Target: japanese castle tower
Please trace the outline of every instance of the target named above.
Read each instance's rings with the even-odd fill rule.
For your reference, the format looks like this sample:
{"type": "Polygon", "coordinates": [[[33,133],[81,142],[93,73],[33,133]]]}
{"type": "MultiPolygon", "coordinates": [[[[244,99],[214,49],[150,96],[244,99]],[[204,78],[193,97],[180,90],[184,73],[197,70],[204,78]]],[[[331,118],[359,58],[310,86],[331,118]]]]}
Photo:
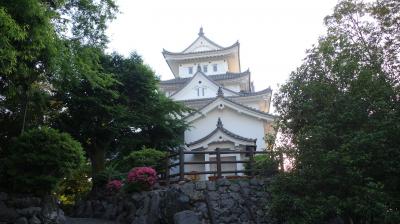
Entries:
{"type": "MultiPolygon", "coordinates": [[[[184,118],[190,124],[190,128],[184,133],[185,149],[192,151],[213,151],[217,148],[224,150],[248,150],[251,146],[257,150],[265,150],[266,146],[264,139],[265,135],[272,132],[273,115],[269,114],[271,97],[272,92],[270,88],[255,92],[249,69],[242,72],[240,62],[240,46],[239,41],[228,47],[223,47],[215,43],[205,36],[201,27],[197,39],[181,52],[171,52],[164,49],[162,53],[175,78],[160,82],[160,88],[167,96],[175,101],[180,102],[195,110],[184,118]]],[[[185,165],[185,172],[196,171],[208,171],[216,169],[215,164],[185,165]]],[[[185,155],[185,161],[211,161],[216,159],[214,155],[185,155]]],[[[222,155],[222,161],[237,160],[246,160],[245,155],[236,154],[222,155]]],[[[243,170],[243,164],[236,164],[224,163],[221,170],[243,170]]],[[[205,179],[209,175],[202,175],[200,179],[205,179]]]]}

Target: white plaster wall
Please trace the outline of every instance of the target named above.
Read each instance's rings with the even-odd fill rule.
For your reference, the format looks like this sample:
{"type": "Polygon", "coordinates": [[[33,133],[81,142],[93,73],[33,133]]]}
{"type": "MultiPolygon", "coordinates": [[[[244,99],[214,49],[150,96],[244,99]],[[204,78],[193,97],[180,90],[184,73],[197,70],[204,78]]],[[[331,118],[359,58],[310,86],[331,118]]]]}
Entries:
{"type": "Polygon", "coordinates": [[[254,102],[250,102],[240,103],[242,104],[255,109],[260,110],[260,107],[259,102],[256,102],[252,101],[254,102]]]}
{"type": "Polygon", "coordinates": [[[257,150],[265,149],[264,134],[264,129],[262,120],[248,116],[248,115],[241,114],[225,106],[223,110],[216,109],[212,111],[205,116],[200,118],[196,120],[190,124],[192,126],[189,130],[185,131],[185,142],[187,143],[192,142],[201,138],[207,135],[216,128],[217,121],[219,117],[220,117],[223,124],[226,129],[234,133],[244,137],[251,138],[257,138],[257,150]]]}
{"type": "MultiPolygon", "coordinates": [[[[203,164],[187,164],[189,165],[185,165],[185,172],[198,171],[204,171],[205,169],[205,165],[203,164]]],[[[195,162],[204,162],[204,155],[198,155],[190,154],[186,154],[185,157],[185,161],[188,162],[188,161],[195,162]]]]}
{"type": "Polygon", "coordinates": [[[199,61],[194,63],[190,63],[184,64],[179,65],[179,76],[183,78],[192,76],[196,73],[198,65],[200,65],[203,72],[207,75],[222,74],[227,72],[228,70],[228,64],[226,60],[217,60],[215,61],[199,61]],[[208,69],[206,73],[203,70],[203,66],[207,64],[208,69]],[[217,64],[217,71],[215,72],[214,73],[213,66],[215,64],[217,64]],[[193,71],[193,73],[189,75],[189,67],[192,67],[193,71]]]}
{"type": "Polygon", "coordinates": [[[240,92],[240,84],[236,84],[238,85],[224,85],[224,87],[231,90],[236,92],[240,92]]]}
{"type": "Polygon", "coordinates": [[[201,37],[197,39],[195,43],[187,49],[186,48],[185,53],[194,52],[207,51],[211,50],[215,50],[220,49],[214,45],[210,44],[204,37],[201,37]]]}
{"type": "MultiPolygon", "coordinates": [[[[219,87],[215,84],[202,75],[200,74],[199,74],[194,77],[193,78],[187,86],[186,86],[176,94],[171,97],[174,100],[185,100],[192,99],[211,98],[216,97],[218,90],[219,87]],[[202,91],[200,91],[200,96],[198,96],[198,94],[197,90],[199,87],[204,88],[204,96],[202,95],[202,91]]],[[[224,91],[224,95],[227,96],[233,96],[234,94],[228,91],[224,91]]]]}

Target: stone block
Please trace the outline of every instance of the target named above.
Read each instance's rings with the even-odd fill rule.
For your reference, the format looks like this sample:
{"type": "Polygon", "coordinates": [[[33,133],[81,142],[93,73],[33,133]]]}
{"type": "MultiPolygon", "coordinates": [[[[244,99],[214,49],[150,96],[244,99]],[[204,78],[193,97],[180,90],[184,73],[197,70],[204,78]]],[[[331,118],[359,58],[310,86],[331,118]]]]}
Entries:
{"type": "Polygon", "coordinates": [[[174,215],[174,223],[177,224],[201,224],[201,220],[199,216],[194,212],[189,210],[187,210],[179,212],[174,215]]]}
{"type": "Polygon", "coordinates": [[[205,184],[207,185],[207,190],[210,191],[216,191],[216,186],[215,182],[211,181],[209,181],[205,184]]]}
{"type": "Polygon", "coordinates": [[[18,216],[17,212],[12,208],[8,208],[1,200],[0,202],[0,222],[12,223],[18,216]]]}
{"type": "Polygon", "coordinates": [[[206,182],[204,181],[199,181],[195,183],[196,190],[205,190],[206,188],[206,182]]]}
{"type": "Polygon", "coordinates": [[[28,224],[28,222],[27,218],[23,217],[18,218],[15,222],[15,224],[28,224]]]}
{"type": "Polygon", "coordinates": [[[29,219],[29,224],[41,224],[42,223],[40,219],[36,217],[38,216],[35,215],[33,216],[29,219]]]}
{"type": "Polygon", "coordinates": [[[230,186],[231,184],[231,183],[228,179],[222,178],[220,180],[219,178],[216,182],[218,187],[219,186],[230,186]]]}
{"type": "Polygon", "coordinates": [[[40,207],[28,207],[30,208],[18,209],[16,210],[18,214],[19,214],[26,217],[31,217],[41,212],[42,210],[42,208],[40,207]]]}

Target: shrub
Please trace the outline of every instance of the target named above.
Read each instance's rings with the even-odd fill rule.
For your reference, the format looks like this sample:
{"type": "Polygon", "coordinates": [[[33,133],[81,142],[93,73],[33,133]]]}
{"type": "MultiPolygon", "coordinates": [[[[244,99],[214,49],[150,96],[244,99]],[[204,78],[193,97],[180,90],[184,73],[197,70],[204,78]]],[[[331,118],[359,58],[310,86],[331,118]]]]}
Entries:
{"type": "Polygon", "coordinates": [[[123,184],[124,183],[120,180],[111,180],[113,181],[109,181],[107,184],[107,186],[106,186],[109,191],[113,192],[117,192],[122,188],[123,184]]]}
{"type": "Polygon", "coordinates": [[[102,188],[106,187],[108,183],[112,180],[121,180],[125,178],[126,174],[121,173],[119,169],[116,167],[118,167],[118,163],[112,163],[106,165],[105,170],[104,170],[100,172],[95,176],[93,178],[93,183],[94,187],[101,188],[102,188]]]}
{"type": "MultiPolygon", "coordinates": [[[[253,169],[255,169],[254,174],[257,175],[265,176],[268,177],[277,174],[279,170],[279,162],[270,155],[258,155],[254,157],[254,165],[253,169]]],[[[247,171],[249,168],[249,164],[245,164],[247,165],[245,167],[247,171]]]]}
{"type": "Polygon", "coordinates": [[[74,206],[75,202],[80,200],[84,198],[90,191],[92,187],[92,182],[90,178],[90,165],[86,164],[73,171],[71,175],[63,179],[57,186],[55,192],[59,200],[64,207],[62,208],[64,209],[68,206],[74,206]]]}
{"type": "Polygon", "coordinates": [[[8,185],[13,192],[39,194],[37,195],[47,194],[54,190],[57,184],[65,177],[69,176],[73,170],[81,166],[84,160],[82,147],[79,142],[73,140],[69,134],[63,133],[51,128],[43,127],[44,128],[33,129],[26,132],[14,140],[10,148],[6,150],[3,160],[6,179],[8,180],[8,185]]]}
{"type": "Polygon", "coordinates": [[[162,151],[150,148],[142,148],[144,149],[138,151],[134,151],[124,158],[122,163],[125,170],[128,170],[133,167],[151,167],[158,171],[158,172],[162,172],[164,168],[163,169],[163,165],[161,161],[167,154],[167,153],[162,151]]]}
{"type": "Polygon", "coordinates": [[[157,178],[157,174],[155,170],[153,168],[149,167],[136,167],[131,170],[128,174],[127,179],[127,185],[125,189],[128,192],[135,192],[145,190],[149,190],[153,187],[156,182],[157,178]]]}

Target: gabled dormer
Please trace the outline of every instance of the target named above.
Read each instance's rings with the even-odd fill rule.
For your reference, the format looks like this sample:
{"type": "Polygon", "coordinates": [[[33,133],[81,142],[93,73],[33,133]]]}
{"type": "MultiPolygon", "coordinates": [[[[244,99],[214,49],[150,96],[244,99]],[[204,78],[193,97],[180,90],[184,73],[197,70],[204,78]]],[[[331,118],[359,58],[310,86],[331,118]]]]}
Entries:
{"type": "Polygon", "coordinates": [[[239,96],[239,93],[233,91],[222,87],[220,85],[203,73],[200,66],[198,66],[196,72],[192,78],[183,86],[173,94],[170,97],[171,99],[179,101],[186,100],[196,99],[213,98],[217,96],[219,91],[220,91],[227,96],[239,96]]]}
{"type": "Polygon", "coordinates": [[[185,78],[193,76],[197,67],[200,66],[204,74],[209,75],[214,75],[228,72],[239,73],[241,72],[240,64],[239,49],[240,46],[239,41],[228,47],[223,47],[212,41],[204,35],[203,28],[200,28],[197,39],[184,50],[180,52],[171,52],[164,49],[162,53],[173,74],[177,78],[185,78]]]}

